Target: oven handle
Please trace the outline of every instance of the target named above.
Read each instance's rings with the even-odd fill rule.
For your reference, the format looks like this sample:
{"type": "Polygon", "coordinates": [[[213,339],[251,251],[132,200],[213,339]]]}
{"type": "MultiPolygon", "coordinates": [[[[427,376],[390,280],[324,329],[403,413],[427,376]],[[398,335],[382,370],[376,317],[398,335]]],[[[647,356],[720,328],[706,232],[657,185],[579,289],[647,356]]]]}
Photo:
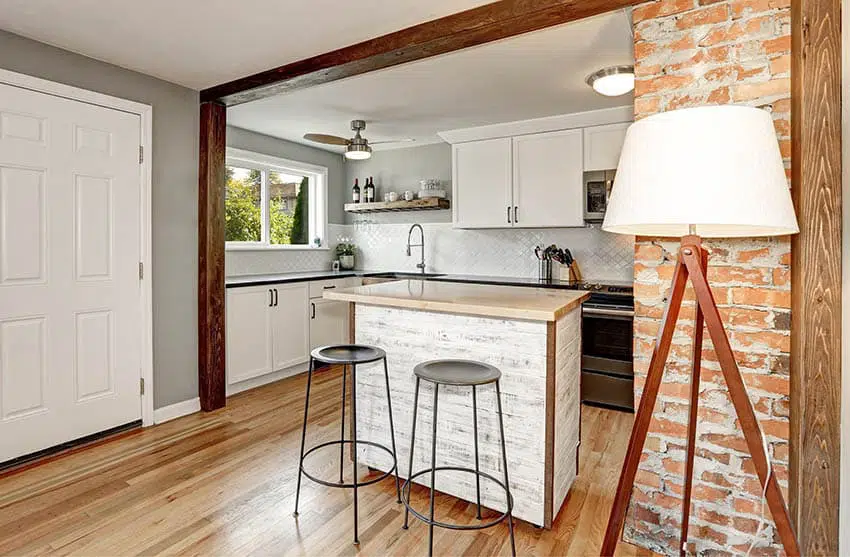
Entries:
{"type": "Polygon", "coordinates": [[[591,307],[583,307],[582,310],[583,315],[594,315],[616,317],[621,317],[634,318],[634,310],[607,309],[591,307]]]}

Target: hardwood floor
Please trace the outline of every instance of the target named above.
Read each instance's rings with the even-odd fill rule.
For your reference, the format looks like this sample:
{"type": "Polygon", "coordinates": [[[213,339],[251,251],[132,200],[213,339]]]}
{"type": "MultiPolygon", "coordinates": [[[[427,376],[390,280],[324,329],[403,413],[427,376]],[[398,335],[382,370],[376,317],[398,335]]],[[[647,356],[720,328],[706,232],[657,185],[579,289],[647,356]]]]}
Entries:
{"type": "MultiPolygon", "coordinates": [[[[305,378],[299,376],[234,396],[224,409],[208,414],[196,414],[127,435],[0,478],[0,554],[150,555],[159,554],[212,555],[426,555],[428,527],[412,518],[409,531],[402,530],[403,508],[395,500],[395,485],[391,478],[360,490],[360,548],[352,545],[352,495],[350,490],[329,489],[306,480],[302,483],[301,512],[297,519],[292,516],[303,405],[305,378]]],[[[517,555],[598,555],[632,421],[631,415],[584,406],[582,418],[583,438],[579,476],[551,532],[516,522],[517,555]]],[[[308,443],[339,438],[340,374],[336,369],[315,375],[308,443]]],[[[510,555],[506,524],[480,532],[435,530],[435,555],[510,555]]],[[[437,518],[473,522],[474,506],[449,496],[437,496],[437,518]]],[[[328,479],[335,477],[339,453],[329,448],[310,467],[328,479]]],[[[414,487],[412,498],[418,509],[427,507],[427,489],[414,487]]],[[[620,543],[618,555],[651,555],[647,551],[620,543]]]]}

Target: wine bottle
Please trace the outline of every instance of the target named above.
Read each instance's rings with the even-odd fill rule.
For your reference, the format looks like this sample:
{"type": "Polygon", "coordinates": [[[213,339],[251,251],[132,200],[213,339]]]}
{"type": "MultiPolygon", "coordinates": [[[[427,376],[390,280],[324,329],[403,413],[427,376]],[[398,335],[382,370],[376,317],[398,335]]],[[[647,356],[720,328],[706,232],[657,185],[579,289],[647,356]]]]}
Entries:
{"type": "Polygon", "coordinates": [[[354,185],[352,189],[352,199],[354,203],[359,203],[361,200],[361,193],[357,178],[355,178],[354,185]]]}
{"type": "Polygon", "coordinates": [[[375,186],[374,185],[373,177],[369,177],[369,190],[370,202],[374,202],[376,198],[375,186]]]}

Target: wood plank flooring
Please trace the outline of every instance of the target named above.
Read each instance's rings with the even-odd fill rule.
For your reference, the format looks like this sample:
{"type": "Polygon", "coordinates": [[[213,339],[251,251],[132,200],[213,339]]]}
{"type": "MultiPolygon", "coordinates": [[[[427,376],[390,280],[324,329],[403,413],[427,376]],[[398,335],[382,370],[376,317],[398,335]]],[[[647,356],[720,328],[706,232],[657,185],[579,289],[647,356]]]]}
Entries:
{"type": "MultiPolygon", "coordinates": [[[[209,414],[195,414],[69,454],[37,466],[0,476],[0,554],[23,555],[316,555],[426,555],[428,527],[411,517],[411,529],[402,531],[403,507],[396,503],[394,482],[391,478],[360,490],[360,547],[352,546],[352,495],[350,490],[331,489],[303,480],[299,518],[292,517],[306,377],[299,376],[231,397],[226,408],[209,414]]],[[[551,532],[520,522],[515,525],[518,556],[597,556],[631,427],[632,415],[584,406],[582,418],[582,438],[580,474],[551,532]]],[[[307,445],[339,437],[340,372],[336,368],[315,375],[307,445]]],[[[435,555],[510,555],[507,527],[502,525],[481,532],[435,530],[435,555]]],[[[475,520],[475,506],[448,496],[436,497],[437,515],[439,519],[470,523],[475,520]]],[[[309,466],[329,480],[338,474],[338,451],[326,448],[309,466]]],[[[415,486],[412,497],[417,508],[427,509],[427,489],[415,486]]],[[[621,542],[617,555],[642,556],[650,553],[621,542]]],[[[350,479],[350,464],[344,474],[350,479]]]]}

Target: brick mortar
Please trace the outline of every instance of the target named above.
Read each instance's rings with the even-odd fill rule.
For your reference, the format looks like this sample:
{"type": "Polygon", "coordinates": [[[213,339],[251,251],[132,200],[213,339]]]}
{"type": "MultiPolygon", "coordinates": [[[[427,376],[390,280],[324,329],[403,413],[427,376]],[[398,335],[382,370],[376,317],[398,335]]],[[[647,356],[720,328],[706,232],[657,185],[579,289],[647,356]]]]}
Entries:
{"type": "MultiPolygon", "coordinates": [[[[657,112],[699,105],[735,103],[763,107],[771,111],[790,180],[790,0],[660,0],[640,5],[634,11],[636,89],[634,114],[638,119],[657,112]]],[[[790,240],[786,238],[707,240],[711,253],[709,278],[756,413],[768,442],[770,455],[780,484],[786,492],[788,478],[790,322],[790,240]]],[[[716,555],[745,554],[762,514],[760,487],[710,342],[705,343],[700,391],[701,402],[689,552],[716,555]]],[[[694,309],[693,295],[689,288],[677,329],[638,475],[624,535],[628,541],[664,554],[678,554],[687,416],[690,351],[694,309]]],[[[635,399],[639,401],[661,315],[669,289],[678,243],[675,239],[636,238],[635,251],[635,399]]],[[[761,539],[769,540],[754,550],[755,555],[783,554],[767,509],[761,539]]]]}

